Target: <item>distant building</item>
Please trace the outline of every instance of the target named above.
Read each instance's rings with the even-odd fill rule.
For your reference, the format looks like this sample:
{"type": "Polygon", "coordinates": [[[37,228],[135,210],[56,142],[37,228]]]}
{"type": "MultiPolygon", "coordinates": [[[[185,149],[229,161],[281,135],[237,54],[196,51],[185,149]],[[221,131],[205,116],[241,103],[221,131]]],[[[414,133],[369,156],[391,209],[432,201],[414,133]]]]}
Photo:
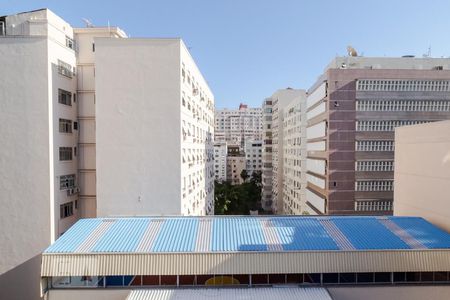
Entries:
{"type": "Polygon", "coordinates": [[[266,98],[263,102],[262,108],[263,112],[262,151],[262,182],[261,203],[262,209],[267,212],[272,211],[272,205],[273,201],[272,188],[273,173],[272,154],[273,150],[272,145],[272,120],[273,100],[270,98],[266,98]]]}
{"type": "Polygon", "coordinates": [[[53,300],[81,298],[85,300],[96,299],[173,299],[177,296],[187,299],[204,299],[208,296],[220,299],[258,299],[323,299],[345,300],[352,299],[390,299],[389,294],[400,300],[445,299],[450,291],[450,235],[419,217],[311,217],[280,217],[237,217],[188,217],[105,218],[81,220],[42,254],[41,284],[46,297],[53,300]],[[237,293],[223,288],[241,288],[237,293]]]}
{"type": "Polygon", "coordinates": [[[272,164],[273,168],[272,175],[272,211],[276,214],[285,214],[284,209],[284,202],[283,198],[284,194],[284,182],[285,178],[284,169],[284,164],[285,160],[284,155],[284,150],[285,146],[284,141],[284,115],[286,106],[297,98],[305,94],[305,90],[300,90],[288,88],[283,90],[279,90],[271,96],[272,102],[272,155],[272,164]]]}
{"type": "Polygon", "coordinates": [[[214,145],[214,165],[215,179],[219,182],[223,182],[227,180],[227,143],[225,142],[215,142],[214,145]]]}
{"type": "Polygon", "coordinates": [[[308,90],[307,109],[307,163],[308,169],[307,180],[306,203],[316,214],[372,214],[379,215],[392,214],[392,207],[394,183],[394,129],[400,126],[418,124],[450,119],[450,58],[415,58],[411,57],[391,58],[337,57],[327,67],[316,83],[308,90]]]}
{"type": "Polygon", "coordinates": [[[227,163],[227,181],[234,185],[241,184],[244,182],[241,176],[242,171],[246,170],[246,160],[244,152],[240,150],[240,145],[227,145],[227,155],[226,159],[227,163]]]}
{"type": "Polygon", "coordinates": [[[244,149],[246,165],[245,168],[247,172],[247,173],[250,177],[255,173],[261,172],[262,168],[262,141],[247,140],[245,143],[244,149]]]}
{"type": "Polygon", "coordinates": [[[434,123],[400,127],[395,130],[395,169],[394,215],[402,216],[410,214],[421,216],[436,225],[450,232],[450,121],[443,121],[434,123]]]}
{"type": "Polygon", "coordinates": [[[306,122],[306,91],[302,91],[300,95],[287,104],[283,110],[283,155],[283,192],[281,199],[283,208],[282,213],[293,215],[311,214],[310,209],[305,205],[306,187],[306,122]]]}
{"type": "Polygon", "coordinates": [[[225,109],[215,110],[215,142],[225,141],[229,144],[239,145],[243,150],[246,140],[261,140],[262,126],[262,108],[250,108],[244,104],[240,104],[239,109],[235,110],[225,109]]]}

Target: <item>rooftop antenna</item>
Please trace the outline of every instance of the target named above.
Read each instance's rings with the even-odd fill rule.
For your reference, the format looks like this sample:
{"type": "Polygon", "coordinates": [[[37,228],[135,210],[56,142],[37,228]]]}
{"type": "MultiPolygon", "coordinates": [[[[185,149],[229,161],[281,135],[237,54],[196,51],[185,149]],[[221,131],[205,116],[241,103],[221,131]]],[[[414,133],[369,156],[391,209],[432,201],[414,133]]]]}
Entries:
{"type": "Polygon", "coordinates": [[[356,50],[350,45],[348,46],[347,47],[347,52],[348,56],[350,56],[354,57],[358,56],[358,54],[356,50]]]}
{"type": "Polygon", "coordinates": [[[91,21],[85,18],[82,18],[82,19],[85,24],[87,28],[91,28],[95,27],[91,21]]]}

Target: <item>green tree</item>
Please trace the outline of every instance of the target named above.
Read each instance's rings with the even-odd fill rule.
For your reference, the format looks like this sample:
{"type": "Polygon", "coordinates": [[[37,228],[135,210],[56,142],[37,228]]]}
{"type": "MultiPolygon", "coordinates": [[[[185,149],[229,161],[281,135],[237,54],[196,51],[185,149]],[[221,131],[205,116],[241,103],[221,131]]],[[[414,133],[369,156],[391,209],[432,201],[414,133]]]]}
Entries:
{"type": "Polygon", "coordinates": [[[243,180],[245,183],[249,177],[247,170],[243,169],[240,174],[240,176],[243,180]]]}

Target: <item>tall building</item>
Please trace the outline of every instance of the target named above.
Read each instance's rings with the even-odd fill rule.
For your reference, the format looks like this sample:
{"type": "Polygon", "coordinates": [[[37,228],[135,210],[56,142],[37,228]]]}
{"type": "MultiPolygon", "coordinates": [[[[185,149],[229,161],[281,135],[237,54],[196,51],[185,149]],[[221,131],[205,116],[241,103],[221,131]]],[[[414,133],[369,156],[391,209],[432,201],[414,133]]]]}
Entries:
{"type": "Polygon", "coordinates": [[[243,150],[246,140],[261,140],[262,126],[262,108],[250,108],[244,104],[240,104],[239,109],[235,110],[226,109],[216,110],[215,113],[215,141],[225,141],[230,144],[239,145],[243,150]]]}
{"type": "Polygon", "coordinates": [[[79,218],[78,177],[78,144],[76,61],[76,49],[73,37],[73,31],[70,25],[47,9],[0,17],[0,115],[0,135],[2,142],[0,149],[0,198],[1,210],[0,225],[1,231],[0,254],[0,299],[36,299],[39,295],[39,283],[35,280],[39,277],[40,254],[45,248],[67,230],[79,218]],[[18,279],[26,288],[17,289],[18,279]]]}
{"type": "Polygon", "coordinates": [[[214,165],[215,179],[219,182],[223,182],[227,180],[227,143],[225,142],[215,142],[214,145],[214,165]]]}
{"type": "Polygon", "coordinates": [[[400,127],[395,130],[395,169],[394,215],[401,216],[412,214],[423,217],[434,224],[450,232],[450,203],[449,199],[450,191],[450,120],[426,124],[400,127]]]}
{"type": "Polygon", "coordinates": [[[272,211],[276,214],[284,214],[284,203],[283,199],[284,189],[284,117],[286,106],[296,98],[300,97],[306,93],[302,90],[288,88],[283,90],[279,90],[271,96],[272,102],[272,164],[273,168],[272,173],[272,211]]]}
{"type": "Polygon", "coordinates": [[[262,141],[248,140],[245,143],[244,149],[246,165],[245,168],[247,172],[248,175],[251,176],[255,173],[261,172],[262,168],[262,141]]]}
{"type": "Polygon", "coordinates": [[[390,58],[336,57],[327,67],[316,83],[309,89],[307,103],[307,158],[308,172],[307,179],[306,204],[318,214],[392,214],[394,167],[394,128],[405,125],[417,124],[450,119],[450,59],[442,58],[416,58],[412,57],[390,58]]]}
{"type": "Polygon", "coordinates": [[[302,89],[302,93],[288,104],[284,107],[283,134],[283,193],[281,197],[284,214],[291,214],[298,215],[311,213],[305,204],[306,182],[306,93],[302,89]]]}
{"type": "Polygon", "coordinates": [[[97,38],[95,42],[96,94],[97,212],[99,216],[155,214],[202,215],[213,213],[214,169],[213,145],[214,123],[214,97],[207,84],[181,39],[125,39],[97,38]]]}
{"type": "Polygon", "coordinates": [[[269,212],[272,210],[272,178],[273,174],[272,153],[273,150],[272,145],[272,120],[273,98],[268,98],[263,101],[262,109],[263,113],[263,117],[262,144],[262,172],[261,179],[262,183],[261,200],[261,206],[264,211],[269,212]]]}
{"type": "Polygon", "coordinates": [[[0,202],[3,212],[0,223],[2,238],[0,245],[0,298],[5,298],[2,293],[16,294],[19,299],[34,299],[39,297],[39,284],[31,279],[38,277],[41,252],[80,218],[111,215],[166,214],[201,215],[213,213],[213,165],[214,97],[181,39],[126,39],[126,34],[117,27],[92,27],[75,29],[47,8],[15,15],[0,17],[0,98],[1,102],[0,117],[4,125],[0,127],[0,134],[4,143],[0,150],[0,202]],[[17,277],[28,289],[17,290],[17,277]]]}

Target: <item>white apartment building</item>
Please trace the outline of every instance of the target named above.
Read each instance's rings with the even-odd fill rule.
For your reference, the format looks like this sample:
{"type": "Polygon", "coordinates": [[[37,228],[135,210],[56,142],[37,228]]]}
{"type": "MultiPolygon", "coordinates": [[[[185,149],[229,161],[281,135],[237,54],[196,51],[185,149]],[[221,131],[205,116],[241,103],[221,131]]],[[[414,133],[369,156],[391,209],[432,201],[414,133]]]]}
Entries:
{"type": "Polygon", "coordinates": [[[251,177],[253,173],[261,172],[262,168],[262,141],[260,140],[246,140],[245,143],[244,149],[246,165],[245,168],[247,172],[247,174],[251,177]]]}
{"type": "Polygon", "coordinates": [[[123,39],[127,35],[117,27],[94,27],[75,29],[47,8],[0,18],[0,121],[0,135],[4,144],[0,149],[0,202],[3,212],[0,219],[1,236],[0,251],[0,299],[17,295],[17,299],[39,299],[39,284],[35,279],[39,277],[40,252],[62,234],[79,218],[111,215],[166,214],[201,215],[213,213],[213,169],[214,97],[181,39],[123,39]],[[17,277],[27,289],[17,289],[17,277]]]}
{"type": "Polygon", "coordinates": [[[244,149],[245,141],[249,139],[254,140],[261,140],[262,128],[262,108],[250,108],[244,104],[240,104],[239,109],[235,110],[225,109],[216,110],[215,115],[215,141],[225,141],[231,144],[240,145],[241,149],[244,149]]]}
{"type": "Polygon", "coordinates": [[[202,75],[181,39],[125,39],[95,38],[96,63],[96,126],[97,216],[154,214],[199,215],[213,214],[214,170],[213,148],[214,120],[214,97],[202,75]]]}
{"type": "Polygon", "coordinates": [[[223,182],[227,180],[227,143],[225,142],[215,142],[214,145],[214,165],[215,179],[219,182],[223,182]]]}
{"type": "Polygon", "coordinates": [[[272,160],[272,106],[273,102],[272,98],[268,98],[263,101],[262,110],[263,108],[263,127],[262,134],[263,138],[262,149],[262,182],[261,203],[262,209],[266,211],[272,211],[272,202],[273,197],[272,192],[273,169],[272,160]]]}
{"type": "Polygon", "coordinates": [[[284,128],[284,113],[287,105],[293,101],[296,98],[300,97],[306,93],[302,90],[300,90],[289,88],[285,89],[279,90],[271,96],[272,102],[272,164],[273,168],[272,179],[272,211],[276,214],[284,214],[284,202],[283,198],[284,190],[284,128]]]}
{"type": "Polygon", "coordinates": [[[282,197],[284,214],[298,215],[303,214],[309,214],[305,204],[306,182],[306,94],[304,90],[303,93],[290,102],[284,109],[283,132],[283,193],[282,197]]]}
{"type": "Polygon", "coordinates": [[[73,39],[73,31],[70,25],[47,9],[0,17],[0,101],[0,135],[2,139],[0,150],[0,204],[2,213],[0,219],[1,236],[0,249],[0,299],[36,299],[39,295],[39,282],[40,253],[51,243],[67,230],[79,218],[78,177],[78,145],[76,58],[76,46],[73,39]],[[17,278],[20,278],[21,288],[17,289],[17,278]]]}

